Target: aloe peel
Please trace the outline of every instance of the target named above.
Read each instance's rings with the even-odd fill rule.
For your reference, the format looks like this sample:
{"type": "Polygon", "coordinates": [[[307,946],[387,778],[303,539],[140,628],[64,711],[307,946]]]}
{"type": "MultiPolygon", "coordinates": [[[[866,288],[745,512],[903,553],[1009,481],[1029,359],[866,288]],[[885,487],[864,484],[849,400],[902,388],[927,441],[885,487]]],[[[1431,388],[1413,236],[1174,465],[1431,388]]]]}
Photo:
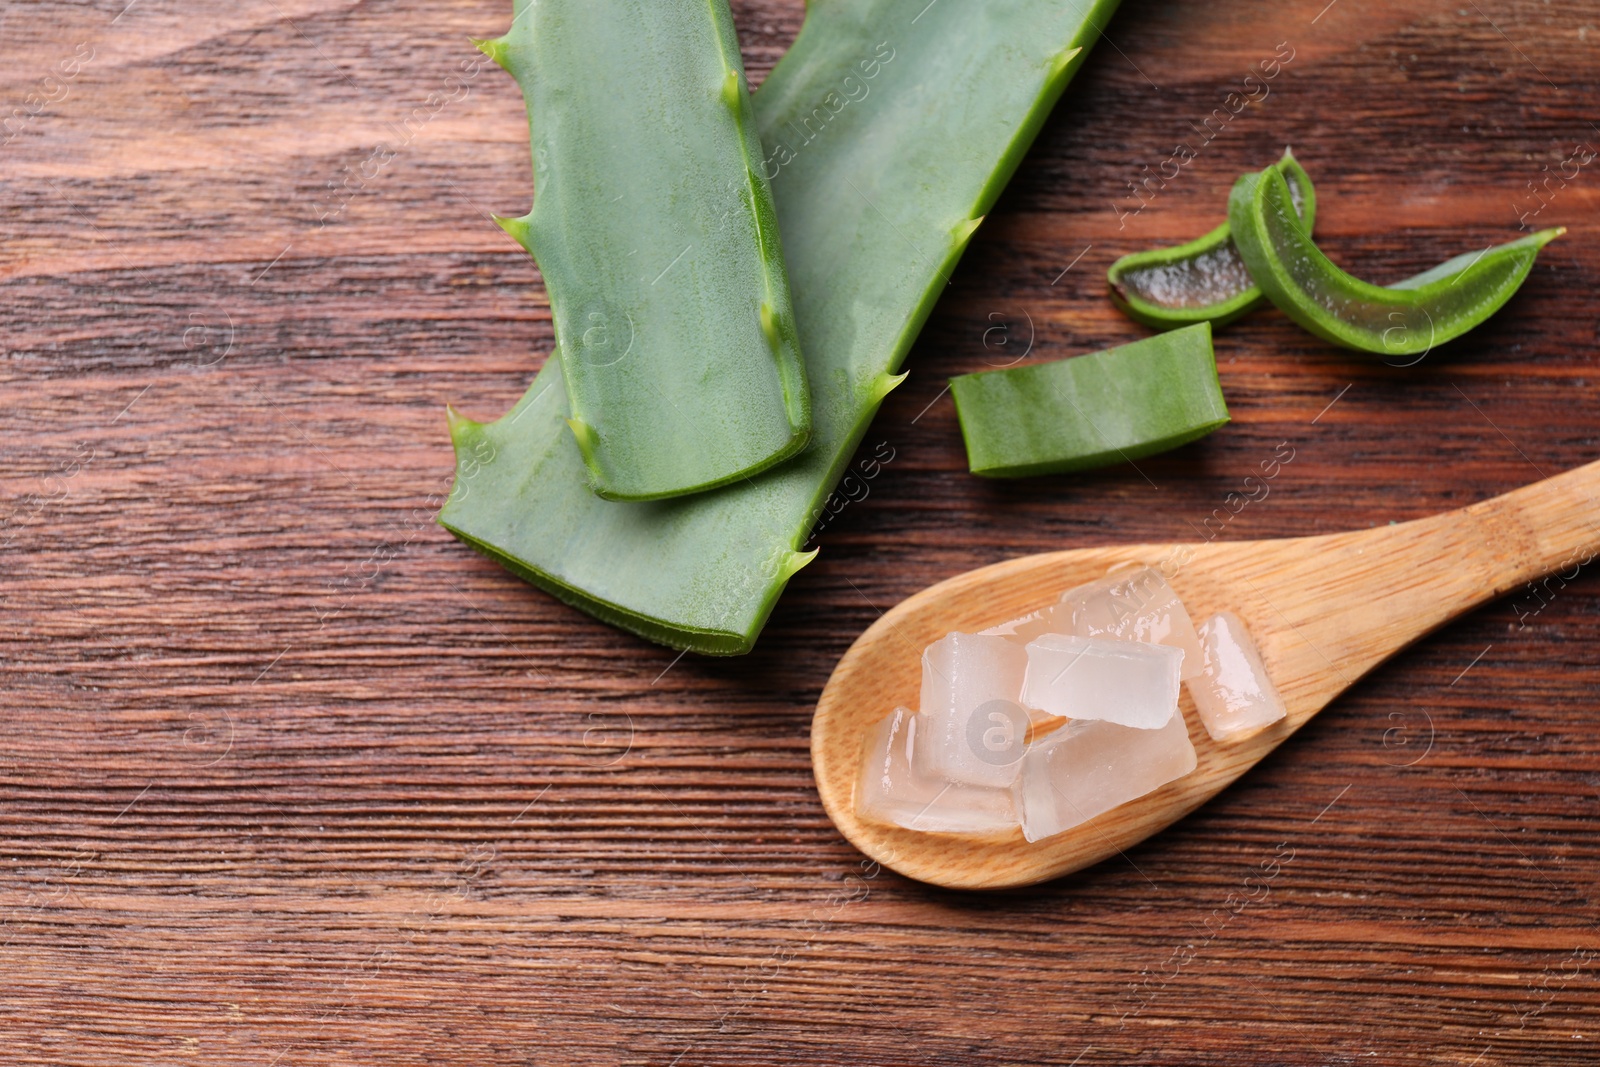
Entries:
{"type": "MultiPolygon", "coordinates": [[[[1129,254],[1118,259],[1108,270],[1108,282],[1113,302],[1135,321],[1158,330],[1169,330],[1207,321],[1214,327],[1225,325],[1264,303],[1266,298],[1254,282],[1233,241],[1228,221],[1204,235],[1181,245],[1129,254]]],[[[1305,171],[1288,150],[1274,167],[1287,182],[1294,207],[1307,233],[1313,232],[1316,212],[1316,189],[1305,171]]]]}
{"type": "Polygon", "coordinates": [[[478,46],[515,77],[527,103],[535,182],[533,210],[500,223],[538,261],[549,296],[569,407],[568,423],[596,493],[616,499],[649,499],[700,491],[762,470],[802,450],[810,433],[809,394],[770,190],[727,0],[517,0],[511,31],[478,46]]]}
{"type": "Polygon", "coordinates": [[[799,549],[882,400],[899,381],[898,368],[957,260],[1117,4],[1100,0],[1074,12],[1056,0],[1022,0],[1004,5],[896,0],[813,0],[798,40],[753,100],[765,153],[761,170],[771,179],[812,391],[813,441],[802,455],[755,478],[692,497],[637,503],[602,502],[585,488],[583,464],[568,439],[560,354],[553,354],[518,405],[492,425],[456,419],[457,482],[439,520],[457,536],[564,601],[659,643],[715,655],[748,652],[788,579],[812,557],[799,549]]]}
{"type": "Polygon", "coordinates": [[[1385,287],[1359,280],[1335,266],[1315,244],[1294,215],[1290,192],[1282,176],[1271,168],[1239,178],[1229,197],[1229,219],[1235,243],[1253,278],[1275,306],[1308,331],[1341,346],[1380,355],[1421,355],[1481,324],[1515,294],[1528,275],[1541,248],[1566,231],[1562,228],[1548,229],[1483,251],[1461,255],[1403,282],[1385,287]]]}

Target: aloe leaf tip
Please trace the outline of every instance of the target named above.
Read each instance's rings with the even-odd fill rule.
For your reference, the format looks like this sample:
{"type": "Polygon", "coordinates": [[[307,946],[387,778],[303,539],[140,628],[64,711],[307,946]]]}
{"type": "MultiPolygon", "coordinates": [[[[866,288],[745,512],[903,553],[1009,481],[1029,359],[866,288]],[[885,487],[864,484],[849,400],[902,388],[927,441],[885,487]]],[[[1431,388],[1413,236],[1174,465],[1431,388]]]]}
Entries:
{"type": "Polygon", "coordinates": [[[1564,226],[1557,226],[1536,233],[1531,236],[1541,249],[1551,242],[1567,233],[1568,228],[1564,226]]]}

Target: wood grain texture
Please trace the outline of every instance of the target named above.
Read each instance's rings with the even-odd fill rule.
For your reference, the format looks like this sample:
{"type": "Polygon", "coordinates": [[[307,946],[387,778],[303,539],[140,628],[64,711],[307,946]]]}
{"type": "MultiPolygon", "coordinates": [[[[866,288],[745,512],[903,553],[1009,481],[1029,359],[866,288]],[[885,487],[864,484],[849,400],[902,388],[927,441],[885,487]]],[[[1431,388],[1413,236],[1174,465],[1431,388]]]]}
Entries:
{"type": "MultiPolygon", "coordinates": [[[[1538,183],[1583,145],[1598,146],[1600,23],[1585,0],[1127,2],[964,259],[864,446],[896,457],[830,515],[754,655],[732,662],[678,659],[558,605],[457,544],[431,522],[452,470],[442,405],[490,418],[510,407],[550,346],[549,310],[535,267],[485,216],[527,209],[529,163],[520,100],[465,40],[506,25],[499,0],[248,0],[232,5],[11,0],[0,17],[0,414],[5,430],[0,649],[0,1049],[23,1064],[844,1063],[1536,1064],[1597,1062],[1596,797],[1600,790],[1600,590],[1589,570],[1547,591],[1512,593],[1379,668],[1215,801],[1124,856],[1036,889],[980,897],[931,889],[865,863],[823,813],[811,776],[807,724],[829,670],[878,613],[936,580],[1031,552],[1188,539],[1199,526],[1225,542],[1384,525],[1454,508],[1597,458],[1597,164],[1549,191],[1536,225],[1567,224],[1518,298],[1484,328],[1409,369],[1360,362],[1264,312],[1218,336],[1222,380],[1236,422],[1210,439],[1128,469],[999,485],[969,476],[944,379],[991,364],[1095,350],[1141,335],[1105,299],[1102,272],[1122,252],[1195,236],[1219,221],[1230,182],[1292,144],[1323,193],[1318,231],[1335,261],[1382,282],[1513,235],[1538,183]],[[1295,58],[1140,211],[1129,192],[1287,40],[1295,58]],[[1281,441],[1295,450],[1264,499],[1232,509],[1281,441]]],[[[800,0],[742,0],[734,6],[755,81],[798,31],[800,0]]]]}

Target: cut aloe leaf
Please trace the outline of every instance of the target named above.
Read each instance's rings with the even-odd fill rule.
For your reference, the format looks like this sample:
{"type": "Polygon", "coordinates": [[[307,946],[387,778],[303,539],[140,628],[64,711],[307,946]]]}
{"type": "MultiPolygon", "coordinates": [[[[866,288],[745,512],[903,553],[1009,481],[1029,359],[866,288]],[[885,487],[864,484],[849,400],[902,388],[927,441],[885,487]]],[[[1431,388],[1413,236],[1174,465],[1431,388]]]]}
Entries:
{"type": "Polygon", "coordinates": [[[1274,168],[1241,177],[1230,194],[1229,217],[1236,245],[1251,274],[1268,298],[1293,320],[1312,333],[1341,346],[1375,354],[1399,356],[1421,354],[1474,328],[1503,306],[1525,280],[1541,248],[1566,231],[1562,228],[1549,229],[1479,252],[1459,256],[1395,286],[1384,287],[1356,279],[1336,266],[1321,252],[1295,216],[1288,184],[1274,168]]]}
{"type": "MultiPolygon", "coordinates": [[[[1157,330],[1174,329],[1204,321],[1218,328],[1262,304],[1265,300],[1233,243],[1230,225],[1226,221],[1205,235],[1185,244],[1126,255],[1115,261],[1107,273],[1112,301],[1134,320],[1157,330]]],[[[1313,229],[1316,211],[1316,194],[1313,182],[1288,150],[1274,167],[1288,183],[1292,203],[1308,234],[1313,229]]]]}
{"type": "Polygon", "coordinates": [[[972,472],[986,477],[1009,478],[1085,470],[1133,460],[1174,448],[1208,434],[1230,421],[1218,380],[1209,324],[1203,322],[1101,352],[1063,360],[974,373],[951,379],[951,388],[972,472]]]}
{"type": "Polygon", "coordinates": [[[780,221],[813,396],[813,444],[800,456],[753,479],[693,497],[642,503],[602,502],[584,487],[582,465],[565,434],[566,400],[554,354],[518,406],[491,426],[454,419],[458,480],[439,519],[448,529],[535,584],[593,615],[664,644],[717,655],[748,652],[788,579],[812,557],[800,549],[883,398],[898,382],[898,368],[982,216],[989,210],[1117,2],[1101,0],[1076,10],[1056,0],[1014,0],[1003,5],[912,0],[815,0],[794,46],[753,99],[780,221]]]}
{"type": "Polygon", "coordinates": [[[752,474],[799,452],[810,434],[810,402],[775,215],[734,27],[725,0],[517,0],[511,31],[479,46],[517,79],[526,100],[534,166],[535,202],[528,216],[501,222],[538,262],[550,300],[574,435],[595,492],[614,499],[649,499],[695,492],[752,474]]]}

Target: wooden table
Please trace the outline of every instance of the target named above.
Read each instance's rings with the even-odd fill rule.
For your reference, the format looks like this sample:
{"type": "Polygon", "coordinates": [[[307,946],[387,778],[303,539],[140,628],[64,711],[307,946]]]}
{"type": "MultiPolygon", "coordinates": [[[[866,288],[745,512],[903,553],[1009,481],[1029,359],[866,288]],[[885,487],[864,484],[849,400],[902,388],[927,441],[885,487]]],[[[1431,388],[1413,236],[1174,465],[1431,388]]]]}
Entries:
{"type": "MultiPolygon", "coordinates": [[[[501,0],[168,2],[14,0],[0,16],[0,333],[5,470],[0,655],[0,1061],[22,1064],[1127,1064],[1597,1064],[1600,592],[1592,573],[1479,611],[1379,670],[1216,803],[1119,860],[1026,892],[964,897],[867,867],[824,818],[809,775],[807,718],[834,661],[881,609],[939,578],[1025,552],[1212,530],[1226,539],[1308,534],[1410,519],[1479,499],[1600,455],[1597,368],[1600,160],[1549,186],[1535,224],[1571,226],[1502,315],[1411,369],[1357,360],[1262,312],[1218,336],[1219,365],[1236,422],[1208,440],[1132,469],[1002,484],[968,476],[945,378],[990,363],[1082,353],[1141,335],[1104,298],[1103,271],[1117,254],[1209,229],[1234,177],[1293,145],[1323,193],[1319,233],[1334,258],[1381,282],[1516,234],[1535,184],[1600,143],[1600,20],[1586,0],[1128,2],[968,254],[863,446],[896,457],[818,536],[823,555],[793,582],[754,655],[728,662],[676,656],[569,610],[456,543],[430,520],[453,471],[442,407],[490,418],[510,407],[552,342],[539,272],[486,217],[529,203],[526,133],[516,87],[467,44],[508,21],[501,0]],[[1294,58],[1135,214],[1128,184],[1154,172],[1282,44],[1294,58]],[[1217,510],[1282,445],[1295,458],[1238,514],[1217,510]]],[[[736,3],[752,74],[764,75],[799,27],[800,0],[736,3]]]]}

